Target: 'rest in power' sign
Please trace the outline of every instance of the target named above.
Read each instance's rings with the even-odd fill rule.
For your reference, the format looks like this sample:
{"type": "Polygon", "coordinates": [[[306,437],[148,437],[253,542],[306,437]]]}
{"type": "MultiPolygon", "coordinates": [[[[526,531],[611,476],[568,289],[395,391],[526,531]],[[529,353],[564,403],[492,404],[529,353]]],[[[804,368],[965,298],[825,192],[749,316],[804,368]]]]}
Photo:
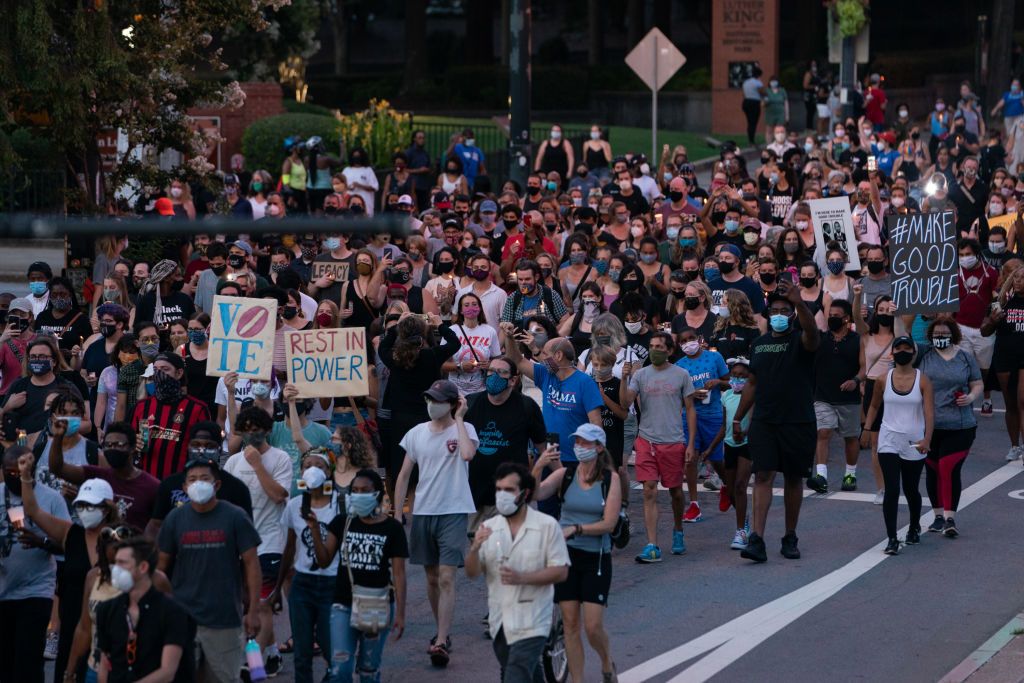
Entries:
{"type": "Polygon", "coordinates": [[[286,332],[285,339],[287,362],[287,382],[297,387],[300,398],[354,396],[368,395],[368,374],[365,329],[361,328],[342,328],[295,331],[286,332]]]}

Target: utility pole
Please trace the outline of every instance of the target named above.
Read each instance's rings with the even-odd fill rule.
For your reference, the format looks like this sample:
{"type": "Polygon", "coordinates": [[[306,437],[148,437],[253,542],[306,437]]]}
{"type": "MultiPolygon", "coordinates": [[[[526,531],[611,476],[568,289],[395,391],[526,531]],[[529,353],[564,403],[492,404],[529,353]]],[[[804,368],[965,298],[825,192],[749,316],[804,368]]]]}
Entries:
{"type": "Polygon", "coordinates": [[[530,120],[531,100],[531,0],[510,0],[509,33],[509,111],[510,117],[508,157],[509,161],[508,178],[525,187],[531,166],[530,120]]]}
{"type": "Polygon", "coordinates": [[[842,40],[842,60],[840,64],[840,93],[844,118],[850,118],[853,112],[852,99],[856,76],[855,47],[854,43],[855,37],[846,35],[842,40]]]}

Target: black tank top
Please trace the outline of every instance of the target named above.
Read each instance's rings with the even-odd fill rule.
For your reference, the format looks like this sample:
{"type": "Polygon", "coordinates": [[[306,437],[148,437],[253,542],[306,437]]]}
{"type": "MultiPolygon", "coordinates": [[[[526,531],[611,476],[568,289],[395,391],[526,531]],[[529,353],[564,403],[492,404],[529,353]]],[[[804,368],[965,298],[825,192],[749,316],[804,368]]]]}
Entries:
{"type": "Polygon", "coordinates": [[[609,164],[609,161],[606,156],[603,149],[594,150],[594,149],[588,147],[585,151],[585,161],[587,166],[591,170],[603,168],[607,168],[609,164]]]}
{"type": "Polygon", "coordinates": [[[391,181],[389,191],[392,193],[400,195],[410,195],[414,194],[413,189],[413,176],[409,175],[404,183],[398,181],[394,173],[393,172],[390,176],[391,181]]]}
{"type": "Polygon", "coordinates": [[[565,149],[565,141],[561,140],[557,146],[553,146],[549,139],[545,152],[543,156],[540,170],[545,173],[553,171],[558,172],[563,180],[567,177],[568,169],[568,158],[565,149]]]}

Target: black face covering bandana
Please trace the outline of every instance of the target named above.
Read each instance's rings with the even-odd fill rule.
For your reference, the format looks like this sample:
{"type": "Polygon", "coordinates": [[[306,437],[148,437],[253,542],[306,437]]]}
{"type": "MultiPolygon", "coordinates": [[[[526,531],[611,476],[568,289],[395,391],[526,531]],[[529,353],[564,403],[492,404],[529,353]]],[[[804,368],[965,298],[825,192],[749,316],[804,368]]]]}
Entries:
{"type": "Polygon", "coordinates": [[[162,372],[154,372],[155,386],[155,396],[159,402],[169,403],[179,399],[181,392],[181,384],[179,380],[162,372]]]}

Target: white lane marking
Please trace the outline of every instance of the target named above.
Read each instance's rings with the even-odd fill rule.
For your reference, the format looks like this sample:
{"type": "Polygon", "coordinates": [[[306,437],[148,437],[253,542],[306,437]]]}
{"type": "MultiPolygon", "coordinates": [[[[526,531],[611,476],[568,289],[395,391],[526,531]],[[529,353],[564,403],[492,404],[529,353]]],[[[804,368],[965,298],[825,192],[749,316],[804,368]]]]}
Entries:
{"type": "Polygon", "coordinates": [[[1009,491],[1008,495],[1009,497],[1020,500],[1024,500],[1024,489],[1020,490],[1009,491]]]}
{"type": "MultiPolygon", "coordinates": [[[[831,597],[889,557],[881,552],[887,541],[883,540],[858,556],[846,565],[803,587],[763,605],[712,630],[699,637],[619,674],[620,683],[639,683],[660,675],[710,651],[715,650],[672,678],[672,683],[705,681],[717,674],[761,643],[777,633],[801,616],[831,597]]],[[[1024,471],[1017,463],[1008,463],[966,489],[961,498],[961,510],[1024,471]]],[[[933,514],[929,511],[922,516],[922,525],[930,524],[933,514]]],[[[904,535],[908,527],[904,527],[898,534],[904,535]]]]}

